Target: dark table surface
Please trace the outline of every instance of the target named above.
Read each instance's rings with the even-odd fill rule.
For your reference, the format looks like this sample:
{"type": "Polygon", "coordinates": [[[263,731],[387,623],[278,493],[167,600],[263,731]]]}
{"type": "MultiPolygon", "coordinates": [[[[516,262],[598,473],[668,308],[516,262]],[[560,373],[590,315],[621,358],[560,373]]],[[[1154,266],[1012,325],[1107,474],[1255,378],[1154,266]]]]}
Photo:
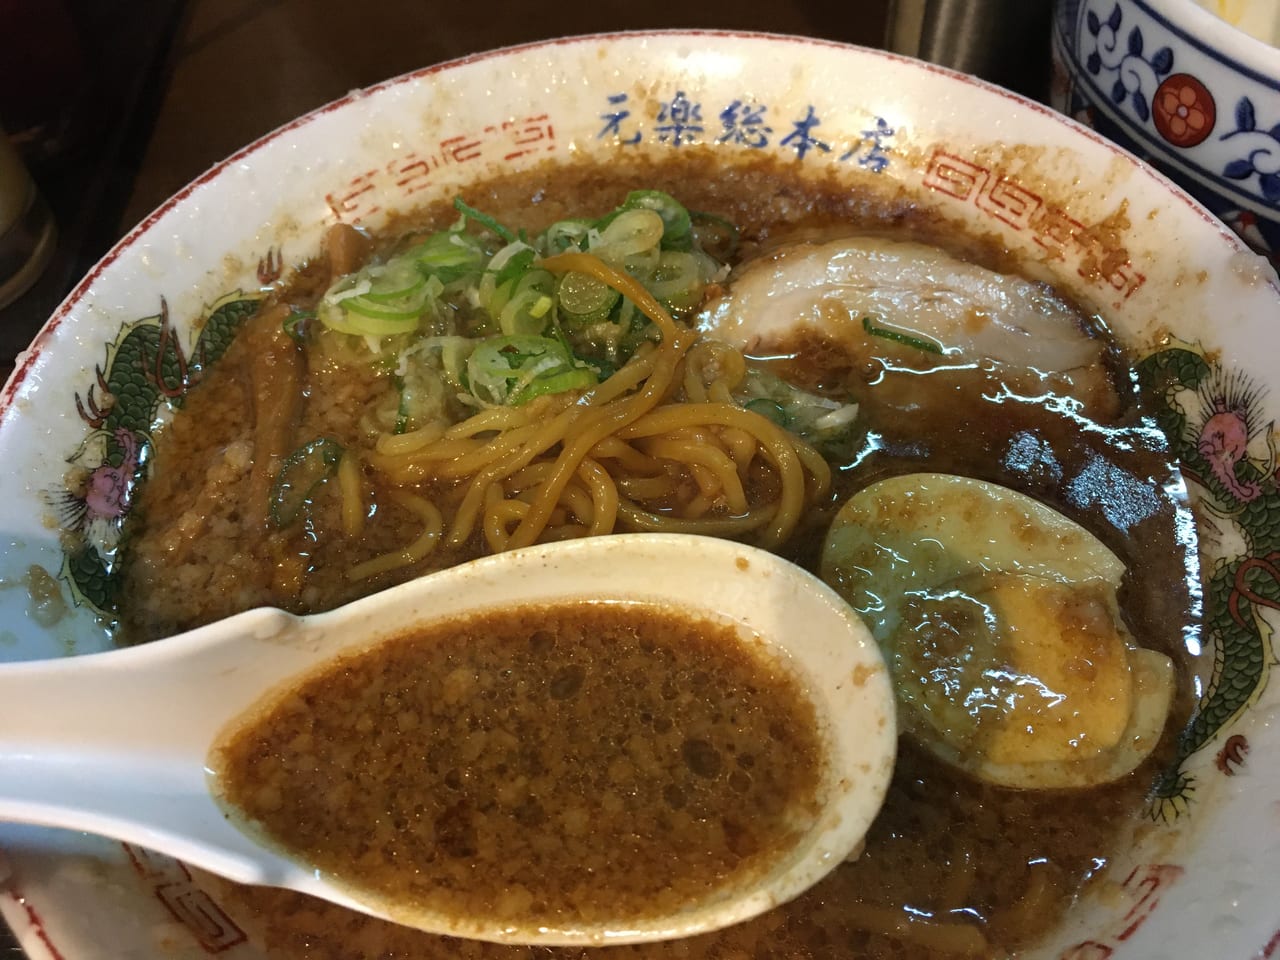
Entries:
{"type": "MultiPolygon", "coordinates": [[[[486,49],[563,35],[627,29],[705,27],[803,34],[868,45],[882,43],[888,0],[831,4],[823,0],[703,0],[696,4],[638,4],[628,0],[560,0],[552,5],[500,0],[482,4],[441,4],[418,0],[373,0],[354,6],[346,0],[0,0],[0,125],[9,131],[58,221],[59,241],[54,258],[36,285],[0,313],[0,382],[8,376],[15,358],[82,275],[125,233],[170,195],[223,157],[281,124],[352,90],[423,66],[486,49]]],[[[0,958],[22,955],[0,923],[0,958]]]]}
{"type": "Polygon", "coordinates": [[[35,287],[0,313],[0,378],[79,278],[135,223],[209,166],[282,123],[357,88],[433,63],[486,49],[567,34],[646,28],[714,27],[804,34],[869,45],[882,44],[888,0],[830,4],[822,0],[702,0],[697,4],[637,4],[628,0],[561,0],[553,5],[501,0],[484,4],[441,5],[420,0],[369,0],[356,17],[348,0],[0,0],[0,123],[17,142],[59,223],[60,241],[54,260],[35,287]]]}

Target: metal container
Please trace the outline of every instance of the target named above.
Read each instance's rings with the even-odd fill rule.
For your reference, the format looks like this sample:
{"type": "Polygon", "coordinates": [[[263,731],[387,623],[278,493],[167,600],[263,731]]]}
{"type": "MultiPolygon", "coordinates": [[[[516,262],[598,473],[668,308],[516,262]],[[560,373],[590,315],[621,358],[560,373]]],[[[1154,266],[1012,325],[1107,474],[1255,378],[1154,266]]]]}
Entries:
{"type": "Polygon", "coordinates": [[[1047,98],[1049,77],[1051,0],[889,0],[885,45],[890,50],[973,74],[1043,102],[1047,98]]]}

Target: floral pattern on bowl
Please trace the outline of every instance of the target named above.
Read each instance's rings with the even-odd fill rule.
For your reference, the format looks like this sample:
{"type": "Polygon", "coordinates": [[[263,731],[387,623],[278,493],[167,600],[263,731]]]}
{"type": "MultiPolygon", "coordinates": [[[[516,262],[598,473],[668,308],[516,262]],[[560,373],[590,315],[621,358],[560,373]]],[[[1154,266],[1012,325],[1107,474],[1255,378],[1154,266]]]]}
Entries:
{"type": "MultiPolygon", "coordinates": [[[[1271,273],[1195,205],[1100,138],[1049,111],[973,80],[900,58],[811,40],[732,34],[662,33],[573,39],[484,55],[408,76],[341,100],[250,146],[167,203],[98,266],[53,317],[0,396],[0,449],[11,463],[0,506],[11,542],[0,573],[13,584],[38,567],[58,575],[76,609],[51,629],[27,612],[21,591],[0,591],[0,615],[10,627],[0,658],[47,656],[102,646],[98,617],[113,610],[121,526],[146,467],[152,429],[219,356],[269,281],[316,250],[323,227],[339,220],[375,228],[425,190],[445,191],[480,175],[579,152],[598,158],[709,146],[730,158],[772,153],[817,176],[899,185],[939,212],[999,241],[1077,298],[1097,306],[1140,361],[1136,371],[1190,484],[1202,541],[1204,625],[1188,642],[1202,646],[1199,711],[1151,802],[1147,833],[1117,866],[1112,885],[1083,901],[1034,955],[1065,960],[1223,952],[1244,958],[1271,956],[1280,945],[1273,887],[1280,855],[1280,690],[1270,680],[1280,599],[1280,488],[1273,442],[1280,374],[1258,360],[1274,350],[1280,291],[1271,273]],[[524,74],[549,77],[547,90],[510,83],[524,74]],[[342,156],[317,155],[316,146],[343,142],[342,156]],[[1007,118],[995,140],[988,119],[998,113],[1007,118]],[[350,136],[374,124],[383,136],[350,136]]],[[[263,951],[181,864],[108,841],[5,827],[0,832],[12,869],[0,906],[33,952],[76,960],[119,956],[121,944],[100,945],[103,924],[116,924],[133,955],[151,960],[210,955],[256,960],[263,951]]],[[[1110,82],[1108,108],[1141,111],[1186,142],[1222,124],[1214,96],[1179,77],[1188,66],[1144,28],[1121,48],[1133,71],[1110,82]]],[[[1085,34],[1107,43],[1136,28],[1115,0],[1084,0],[1077,9],[1085,34]]],[[[1236,133],[1255,134],[1260,122],[1234,111],[1236,133]]]]}
{"type": "Polygon", "coordinates": [[[1254,248],[1270,256],[1280,245],[1280,53],[1220,23],[1190,0],[1059,0],[1054,17],[1052,47],[1054,62],[1053,105],[1160,168],[1237,231],[1254,248]],[[1259,68],[1258,56],[1270,69],[1259,68]]]}

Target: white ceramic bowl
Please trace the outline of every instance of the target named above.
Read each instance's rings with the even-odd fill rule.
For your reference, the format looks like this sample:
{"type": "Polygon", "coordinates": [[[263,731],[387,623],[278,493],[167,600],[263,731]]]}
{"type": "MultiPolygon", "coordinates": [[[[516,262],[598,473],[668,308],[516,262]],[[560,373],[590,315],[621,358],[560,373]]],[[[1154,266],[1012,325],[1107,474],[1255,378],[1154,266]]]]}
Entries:
{"type": "MultiPolygon", "coordinates": [[[[1211,209],[1258,250],[1274,258],[1280,250],[1280,48],[1273,47],[1207,11],[1193,0],[1057,0],[1053,28],[1054,74],[1051,103],[1161,169],[1211,209]]],[[[1272,8],[1275,4],[1256,2],[1255,6],[1272,8]]]]}
{"type": "MultiPolygon", "coordinates": [[[[99,264],[50,319],[0,396],[0,519],[7,544],[0,570],[0,658],[26,658],[89,651],[105,643],[89,607],[113,590],[109,560],[155,403],[216,352],[275,264],[315,252],[324,227],[340,218],[377,228],[389,212],[485,175],[571,155],[607,162],[627,150],[659,158],[697,142],[715,146],[726,164],[764,154],[786,159],[803,173],[907,191],[922,205],[1004,245],[1027,266],[1100,311],[1157,384],[1171,443],[1186,461],[1203,534],[1206,622],[1198,670],[1202,709],[1141,837],[1033,953],[1039,958],[1270,956],[1280,943],[1280,689],[1267,681],[1276,656],[1272,638],[1280,596],[1280,499],[1272,438],[1280,397],[1275,363],[1280,297],[1273,272],[1204,209],[1114,145],[1053,111],[945,70],[877,52],[804,39],[704,32],[580,37],[476,56],[362,90],[279,130],[215,167],[148,218],[99,264]],[[28,589],[35,566],[55,574],[69,612],[31,609],[28,589]],[[59,523],[78,524],[93,547],[69,557],[62,552],[59,523]],[[759,124],[735,136],[733,103],[750,104],[759,124]],[[78,500],[66,492],[71,469],[86,483],[78,500]]],[[[35,957],[92,958],[262,957],[260,949],[182,865],[95,838],[3,827],[0,838],[10,868],[0,907],[35,957]]]]}

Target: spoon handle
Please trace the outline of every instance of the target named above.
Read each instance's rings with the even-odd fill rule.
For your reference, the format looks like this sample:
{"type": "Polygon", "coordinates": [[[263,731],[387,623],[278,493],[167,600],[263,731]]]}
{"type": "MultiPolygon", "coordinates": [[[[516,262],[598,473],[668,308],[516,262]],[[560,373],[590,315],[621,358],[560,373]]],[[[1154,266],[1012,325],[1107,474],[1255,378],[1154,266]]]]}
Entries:
{"type": "MultiPolygon", "coordinates": [[[[298,619],[277,610],[257,610],[158,644],[64,659],[0,665],[0,819],[93,832],[176,856],[245,882],[275,882],[270,872],[285,865],[228,822],[210,792],[205,765],[210,744],[224,724],[244,706],[245,689],[259,696],[264,680],[248,681],[238,675],[251,667],[298,619]]],[[[298,657],[277,658],[293,662],[284,671],[296,670],[298,657]]]]}

